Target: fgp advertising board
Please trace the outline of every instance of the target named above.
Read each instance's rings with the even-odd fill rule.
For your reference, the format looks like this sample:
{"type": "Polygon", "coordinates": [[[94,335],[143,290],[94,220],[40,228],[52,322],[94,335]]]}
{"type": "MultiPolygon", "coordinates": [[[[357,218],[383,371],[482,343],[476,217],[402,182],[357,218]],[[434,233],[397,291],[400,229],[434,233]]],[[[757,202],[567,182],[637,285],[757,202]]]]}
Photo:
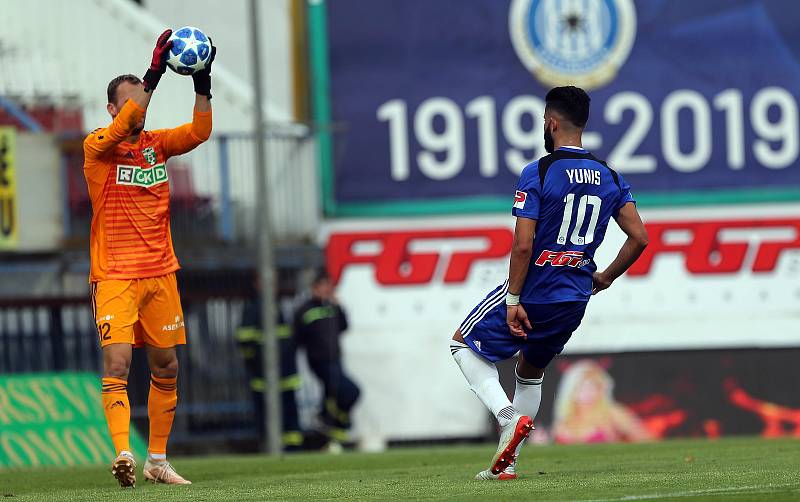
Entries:
{"type": "Polygon", "coordinates": [[[628,178],[641,205],[793,200],[800,198],[800,140],[796,83],[800,78],[800,11],[793,0],[705,0],[699,3],[661,0],[470,0],[390,0],[379,2],[339,0],[327,4],[331,120],[344,125],[344,131],[334,135],[330,155],[322,157],[325,207],[329,215],[387,215],[508,210],[508,197],[523,166],[545,154],[542,141],[544,97],[551,85],[574,84],[586,88],[593,102],[583,144],[628,178]]]}
{"type": "MultiPolygon", "coordinates": [[[[769,391],[769,386],[799,373],[791,358],[775,359],[774,354],[800,346],[800,323],[797,308],[800,290],[800,203],[693,208],[642,209],[651,242],[642,256],[612,287],[591,298],[585,317],[565,348],[566,361],[576,361],[590,354],[612,354],[611,378],[628,378],[638,370],[647,376],[620,386],[626,394],[618,396],[626,405],[643,407],[654,394],[670,392],[683,382],[677,376],[667,386],[658,376],[686,366],[684,351],[696,351],[692,364],[720,366],[716,381],[694,385],[692,392],[709,393],[731,405],[718,416],[687,401],[686,394],[668,403],[659,401],[652,417],[684,411],[692,416],[670,431],[681,435],[759,433],[758,421],[727,413],[740,405],[728,401],[739,395],[730,390],[726,379],[734,376],[753,399],[792,408],[779,416],[796,417],[800,402],[789,393],[769,391]],[[732,350],[743,356],[732,362],[719,354],[732,350]],[[775,372],[764,372],[762,364],[784,365],[775,372]],[[768,355],[757,349],[772,349],[768,355]],[[636,352],[636,358],[621,355],[636,352]],[[748,368],[736,368],[743,361],[748,368]]],[[[508,256],[512,246],[514,217],[500,214],[455,218],[451,216],[398,219],[329,219],[322,228],[328,268],[337,285],[337,296],[348,311],[350,328],[343,340],[347,368],[364,387],[365,398],[356,411],[355,423],[357,435],[382,435],[392,440],[471,436],[486,430],[484,408],[469,390],[448,349],[448,341],[473,307],[508,276],[508,256]]],[[[626,235],[613,223],[594,258],[601,269],[613,261],[626,235]]],[[[545,393],[557,392],[559,358],[546,372],[545,393]]],[[[567,261],[549,259],[543,266],[567,266],[567,261]]],[[[751,401],[741,397],[742,406],[751,401]]]]}

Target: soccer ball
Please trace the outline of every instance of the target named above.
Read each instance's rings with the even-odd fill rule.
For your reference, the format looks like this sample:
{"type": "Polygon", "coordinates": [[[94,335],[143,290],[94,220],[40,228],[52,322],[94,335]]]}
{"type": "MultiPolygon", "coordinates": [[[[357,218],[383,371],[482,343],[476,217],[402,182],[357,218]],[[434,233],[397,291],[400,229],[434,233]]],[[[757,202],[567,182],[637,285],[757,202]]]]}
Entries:
{"type": "Polygon", "coordinates": [[[172,43],[167,64],[172,70],[181,75],[190,75],[196,72],[204,69],[211,54],[211,43],[209,39],[200,29],[190,26],[186,26],[174,31],[169,39],[172,43]]]}

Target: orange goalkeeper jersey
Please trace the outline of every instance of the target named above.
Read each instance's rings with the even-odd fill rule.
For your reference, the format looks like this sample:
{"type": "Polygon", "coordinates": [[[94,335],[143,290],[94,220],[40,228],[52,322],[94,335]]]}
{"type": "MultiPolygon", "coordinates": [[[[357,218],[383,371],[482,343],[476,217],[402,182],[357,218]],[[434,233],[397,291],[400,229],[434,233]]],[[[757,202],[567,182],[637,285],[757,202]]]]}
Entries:
{"type": "Polygon", "coordinates": [[[211,112],[194,112],[193,121],[173,129],[142,131],[136,144],[124,141],[140,121],[145,111],[133,101],[128,99],[109,127],[97,129],[88,135],[84,142],[84,172],[93,209],[90,240],[91,258],[90,282],[111,279],[134,279],[160,276],[177,270],[179,265],[173,249],[171,238],[169,200],[170,193],[166,163],[168,158],[190,151],[209,138],[212,125],[211,112]]]}

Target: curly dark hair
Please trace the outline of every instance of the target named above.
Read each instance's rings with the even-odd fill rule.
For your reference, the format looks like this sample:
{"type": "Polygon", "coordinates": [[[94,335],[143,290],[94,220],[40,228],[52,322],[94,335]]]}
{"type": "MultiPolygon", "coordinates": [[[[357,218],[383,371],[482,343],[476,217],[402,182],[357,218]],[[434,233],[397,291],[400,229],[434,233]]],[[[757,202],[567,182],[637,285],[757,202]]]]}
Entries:
{"type": "Polygon", "coordinates": [[[554,110],[568,120],[575,126],[582,129],[588,121],[590,105],[590,98],[584,90],[578,87],[572,86],[564,86],[551,89],[547,94],[545,98],[546,108],[554,110]]]}
{"type": "Polygon", "coordinates": [[[108,102],[116,104],[117,93],[117,89],[122,82],[127,82],[134,85],[142,83],[141,79],[135,75],[129,74],[125,74],[117,77],[110,81],[107,88],[107,94],[108,102]]]}

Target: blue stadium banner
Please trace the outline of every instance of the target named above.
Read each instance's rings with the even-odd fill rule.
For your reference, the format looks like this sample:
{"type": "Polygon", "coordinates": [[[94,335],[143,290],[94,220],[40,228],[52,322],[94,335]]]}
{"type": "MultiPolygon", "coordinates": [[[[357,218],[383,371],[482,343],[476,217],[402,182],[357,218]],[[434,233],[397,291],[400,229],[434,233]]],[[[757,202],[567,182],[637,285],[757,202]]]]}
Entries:
{"type": "Polygon", "coordinates": [[[800,73],[800,12],[794,0],[469,0],[386,0],[378,2],[339,0],[327,3],[327,18],[331,119],[345,128],[334,135],[323,180],[328,215],[384,215],[509,210],[518,173],[530,161],[543,155],[543,97],[552,85],[573,84],[586,88],[593,102],[584,145],[627,177],[642,205],[800,200],[798,92],[800,73]]]}

